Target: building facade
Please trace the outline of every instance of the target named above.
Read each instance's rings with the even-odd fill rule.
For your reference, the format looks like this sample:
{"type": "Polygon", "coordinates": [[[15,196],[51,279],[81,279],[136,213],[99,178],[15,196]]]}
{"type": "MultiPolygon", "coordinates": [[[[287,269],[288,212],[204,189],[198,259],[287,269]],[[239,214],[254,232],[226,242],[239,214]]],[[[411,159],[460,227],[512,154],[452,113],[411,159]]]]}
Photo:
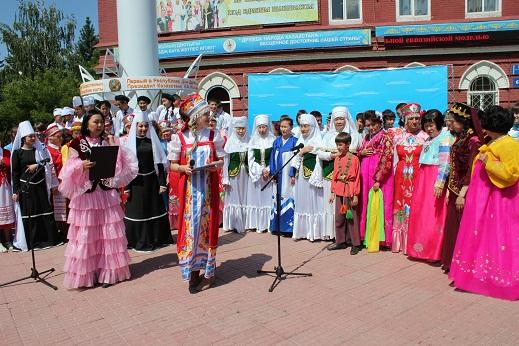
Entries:
{"type": "MultiPolygon", "coordinates": [[[[201,94],[207,98],[215,97],[222,100],[227,111],[238,116],[247,114],[248,94],[247,75],[254,73],[327,72],[431,65],[449,65],[449,102],[459,101],[483,108],[496,104],[508,107],[519,101],[519,0],[308,0],[251,2],[244,0],[157,0],[157,20],[160,66],[167,75],[183,76],[197,55],[203,52],[203,58],[197,75],[201,94]]],[[[98,46],[101,50],[117,47],[116,0],[98,0],[100,42],[98,46]]],[[[139,42],[135,42],[135,50],[138,55],[139,42]]]]}

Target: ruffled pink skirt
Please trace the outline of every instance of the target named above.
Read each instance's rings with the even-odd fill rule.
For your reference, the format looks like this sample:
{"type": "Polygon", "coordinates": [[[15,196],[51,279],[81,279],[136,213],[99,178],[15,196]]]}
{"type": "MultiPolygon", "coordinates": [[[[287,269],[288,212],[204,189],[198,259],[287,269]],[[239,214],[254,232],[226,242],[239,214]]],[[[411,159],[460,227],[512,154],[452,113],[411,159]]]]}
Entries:
{"type": "Polygon", "coordinates": [[[104,191],[98,187],[94,192],[81,195],[73,199],[70,204],[70,211],[68,219],[70,226],[68,234],[69,241],[66,249],[64,270],[65,274],[64,285],[67,288],[91,287],[97,283],[106,283],[111,284],[129,279],[130,277],[129,264],[130,260],[127,249],[127,241],[125,235],[125,228],[123,220],[124,215],[120,204],[120,200],[117,190],[104,191]]]}

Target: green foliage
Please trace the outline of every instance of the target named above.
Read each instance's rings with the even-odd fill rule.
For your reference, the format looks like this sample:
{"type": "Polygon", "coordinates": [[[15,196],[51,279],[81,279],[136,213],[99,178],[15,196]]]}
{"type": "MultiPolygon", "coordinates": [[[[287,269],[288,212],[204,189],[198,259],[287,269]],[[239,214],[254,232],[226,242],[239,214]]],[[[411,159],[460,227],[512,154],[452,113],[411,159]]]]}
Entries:
{"type": "Polygon", "coordinates": [[[64,70],[50,70],[37,74],[33,79],[27,78],[22,78],[6,83],[3,88],[3,93],[4,99],[0,104],[0,128],[4,129],[8,129],[12,126],[24,120],[31,120],[31,122],[42,122],[47,124],[53,121],[52,110],[57,107],[70,104],[72,97],[77,94],[79,83],[78,79],[72,72],[64,70]]]}
{"type": "Polygon", "coordinates": [[[75,21],[73,17],[67,17],[53,4],[47,6],[44,0],[29,1],[19,0],[19,6],[12,26],[0,23],[0,40],[7,46],[7,56],[4,63],[4,67],[0,69],[0,133],[4,133],[21,121],[26,120],[37,122],[49,123],[53,121],[52,112],[53,108],[71,104],[72,97],[78,94],[79,85],[81,81],[78,67],[79,63],[94,73],[93,68],[98,60],[98,52],[94,47],[99,40],[89,17],[80,31],[80,36],[76,44],[74,35],[75,21]]]}

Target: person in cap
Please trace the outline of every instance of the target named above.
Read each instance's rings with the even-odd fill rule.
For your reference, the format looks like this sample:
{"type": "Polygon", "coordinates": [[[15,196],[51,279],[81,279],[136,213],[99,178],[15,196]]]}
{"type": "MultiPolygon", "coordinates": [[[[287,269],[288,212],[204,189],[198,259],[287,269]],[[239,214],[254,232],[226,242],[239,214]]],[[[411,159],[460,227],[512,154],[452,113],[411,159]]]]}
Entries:
{"type": "Polygon", "coordinates": [[[173,243],[165,205],[161,196],[167,192],[165,166],[167,162],[167,155],[164,151],[154,127],[150,125],[149,117],[143,112],[136,112],[125,146],[137,156],[139,163],[139,172],[136,178],[125,187],[126,199],[124,220],[126,229],[126,237],[128,241],[128,248],[141,252],[148,252],[173,243]]]}
{"type": "Polygon", "coordinates": [[[208,129],[210,109],[204,99],[198,93],[185,98],[180,107],[180,112],[186,127],[177,133],[173,134],[168,147],[168,156],[171,170],[179,173],[179,226],[177,242],[177,252],[183,280],[188,281],[191,290],[201,291],[210,287],[214,280],[216,265],[216,253],[218,242],[218,208],[213,207],[219,204],[217,167],[222,165],[225,152],[223,148],[223,139],[218,132],[208,129]],[[200,270],[204,270],[204,276],[200,275],[200,270]],[[192,168],[200,168],[195,172],[192,168]]]}
{"type": "Polygon", "coordinates": [[[246,203],[247,207],[246,214],[246,229],[255,229],[259,234],[268,231],[270,220],[270,214],[272,202],[273,186],[268,187],[262,191],[262,189],[269,178],[270,172],[269,166],[273,143],[276,138],[272,132],[270,121],[268,115],[257,115],[254,120],[254,130],[248,145],[248,164],[250,181],[246,195],[246,203]]]}
{"type": "Polygon", "coordinates": [[[304,146],[296,157],[292,162],[291,166],[297,170],[297,174],[294,178],[294,201],[295,205],[294,214],[294,224],[293,239],[307,239],[312,241],[325,239],[324,220],[324,202],[322,169],[320,160],[317,157],[318,150],[322,148],[323,144],[317,122],[314,116],[309,114],[302,114],[300,117],[300,135],[296,145],[303,144],[304,146]]]}
{"type": "Polygon", "coordinates": [[[13,145],[13,150],[11,158],[11,163],[13,187],[13,198],[17,215],[17,225],[14,246],[20,250],[26,251],[32,248],[43,249],[54,246],[60,243],[60,239],[54,219],[52,207],[49,202],[50,190],[54,187],[49,163],[50,157],[48,152],[39,141],[29,121],[25,121],[19,124],[19,129],[13,145]]]}
{"type": "Polygon", "coordinates": [[[79,121],[81,121],[83,116],[85,113],[85,111],[83,105],[83,101],[81,97],[79,96],[74,96],[72,100],[72,104],[74,111],[74,118],[78,120],[79,121]]]}
{"type": "Polygon", "coordinates": [[[519,300],[519,263],[517,259],[519,248],[519,143],[507,134],[514,122],[514,116],[510,111],[498,106],[490,106],[486,111],[481,113],[481,125],[490,140],[487,144],[481,146],[473,164],[473,171],[466,198],[465,206],[458,234],[449,276],[456,288],[461,290],[507,300],[519,300]]]}
{"type": "Polygon", "coordinates": [[[450,269],[459,228],[465,205],[465,199],[471,179],[473,163],[477,155],[483,140],[483,134],[479,118],[478,111],[463,103],[455,103],[450,109],[453,119],[453,129],[452,134],[456,137],[451,149],[449,161],[450,162],[449,175],[447,182],[449,193],[447,200],[447,213],[445,221],[444,234],[444,240],[442,249],[441,260],[443,270],[447,273],[450,269]]]}
{"type": "Polygon", "coordinates": [[[12,234],[15,227],[15,222],[14,203],[12,197],[10,161],[11,154],[8,150],[2,149],[0,144],[0,252],[5,252],[13,249],[12,240],[12,234]]]}
{"type": "Polygon", "coordinates": [[[394,156],[392,135],[383,129],[383,119],[378,112],[368,109],[363,115],[368,133],[364,138],[358,150],[358,155],[361,160],[361,192],[359,200],[360,216],[359,230],[361,238],[368,249],[368,252],[378,252],[380,246],[390,248],[392,243],[393,221],[393,160],[394,156]],[[377,220],[382,229],[377,229],[377,220]],[[368,215],[368,208],[374,210],[368,215]],[[376,209],[380,209],[380,213],[373,212],[376,209]],[[379,202],[383,203],[374,203],[375,198],[379,202]],[[381,221],[376,219],[382,215],[381,221]]]}
{"type": "MultiPolygon", "coordinates": [[[[332,240],[335,236],[335,201],[334,198],[331,204],[326,202],[330,200],[331,192],[331,187],[334,163],[335,158],[339,156],[337,145],[335,140],[338,134],[343,132],[351,134],[350,137],[357,136],[355,125],[347,107],[341,106],[333,107],[329,128],[323,139],[323,146],[317,150],[317,154],[322,168],[324,205],[324,232],[323,236],[325,240],[332,240]]],[[[351,139],[349,144],[351,146],[351,139]]]]}
{"type": "Polygon", "coordinates": [[[84,110],[85,112],[89,112],[91,110],[95,109],[95,101],[94,97],[90,96],[87,96],[83,98],[83,102],[84,110]]]}
{"type": "Polygon", "coordinates": [[[64,275],[63,285],[69,289],[84,287],[91,287],[97,284],[101,284],[105,287],[130,278],[129,258],[125,233],[124,219],[118,188],[124,187],[136,177],[138,172],[138,162],[135,154],[123,146],[119,146],[114,177],[98,180],[90,180],[90,169],[94,166],[103,162],[90,162],[92,147],[115,146],[114,136],[104,134],[104,120],[101,112],[95,109],[86,114],[83,119],[80,136],[74,139],[70,145],[68,158],[63,167],[59,176],[60,180],[59,190],[70,202],[68,242],[65,254],[64,275]]]}
{"type": "Polygon", "coordinates": [[[119,109],[116,114],[115,118],[113,122],[115,136],[119,136],[123,135],[124,130],[123,123],[123,119],[127,116],[132,115],[134,110],[128,104],[130,100],[127,96],[123,95],[115,95],[115,101],[116,105],[119,109]]]}
{"type": "Polygon", "coordinates": [[[394,173],[393,217],[392,251],[407,253],[407,244],[408,224],[411,207],[415,179],[419,169],[419,158],[425,141],[428,137],[421,127],[421,119],[423,115],[420,104],[415,103],[409,103],[401,108],[401,115],[405,124],[404,128],[394,129],[393,148],[395,154],[394,173]]]}
{"type": "Polygon", "coordinates": [[[246,216],[247,204],[247,199],[246,194],[248,189],[249,179],[248,154],[248,147],[249,137],[247,133],[247,117],[236,117],[232,119],[232,129],[224,148],[226,154],[224,158],[223,177],[222,182],[225,188],[224,206],[223,215],[223,229],[227,231],[234,231],[238,233],[245,233],[247,221],[246,216]]]}
{"type": "Polygon", "coordinates": [[[224,111],[223,107],[220,100],[214,99],[209,99],[208,103],[211,110],[211,116],[214,116],[216,118],[217,124],[216,126],[218,130],[224,130],[227,136],[231,137],[230,136],[231,123],[233,118],[231,115],[224,111]]]}
{"type": "MultiPolygon", "coordinates": [[[[46,148],[49,153],[51,160],[51,167],[52,177],[54,181],[58,182],[58,177],[61,171],[63,164],[61,151],[63,142],[63,136],[62,131],[54,124],[50,124],[47,129],[46,132],[48,142],[46,148]]],[[[57,226],[61,233],[62,240],[66,240],[66,234],[68,229],[67,220],[67,207],[66,198],[58,191],[57,184],[51,191],[51,196],[52,206],[54,210],[54,216],[57,226]]]]}
{"type": "Polygon", "coordinates": [[[61,109],[61,113],[62,123],[65,129],[71,130],[70,129],[72,126],[74,115],[74,109],[70,107],[64,107],[61,109]]]}
{"type": "Polygon", "coordinates": [[[444,120],[443,114],[439,110],[433,109],[426,112],[422,120],[422,128],[429,137],[425,142],[419,160],[420,167],[414,187],[413,195],[421,197],[412,199],[408,231],[407,255],[411,257],[432,262],[440,261],[444,232],[437,231],[443,229],[446,215],[446,190],[445,185],[449,172],[449,159],[451,147],[454,141],[454,137],[447,128],[443,128],[444,120]]]}
{"type": "Polygon", "coordinates": [[[63,109],[61,108],[55,108],[53,111],[54,122],[53,122],[59,129],[63,129],[65,126],[65,124],[63,120],[63,115],[62,113],[63,109]]]}
{"type": "Polygon", "coordinates": [[[68,157],[68,150],[70,145],[73,140],[81,135],[81,124],[83,123],[75,121],[77,122],[73,122],[71,127],[70,128],[70,134],[71,140],[65,143],[61,148],[61,152],[63,165],[64,165],[68,157]]]}

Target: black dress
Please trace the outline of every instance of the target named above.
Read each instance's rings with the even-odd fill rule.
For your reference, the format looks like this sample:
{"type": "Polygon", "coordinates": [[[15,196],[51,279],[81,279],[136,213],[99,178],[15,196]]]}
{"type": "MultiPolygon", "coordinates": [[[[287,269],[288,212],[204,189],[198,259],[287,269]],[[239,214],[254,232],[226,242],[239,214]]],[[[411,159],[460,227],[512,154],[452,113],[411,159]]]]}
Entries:
{"type": "Polygon", "coordinates": [[[31,244],[35,248],[44,248],[56,245],[61,241],[55,222],[53,210],[49,201],[45,173],[44,168],[32,179],[28,186],[28,191],[24,193],[26,183],[34,173],[25,173],[27,166],[37,163],[35,157],[35,149],[32,150],[18,149],[13,152],[12,159],[13,185],[13,192],[19,196],[19,201],[28,249],[31,249],[31,244]],[[30,236],[30,225],[31,223],[33,237],[32,242],[30,236]],[[29,214],[32,217],[29,223],[29,214]]]}
{"type": "Polygon", "coordinates": [[[166,181],[164,167],[161,163],[158,166],[159,175],[156,174],[152,148],[151,138],[137,138],[136,142],[137,148],[137,155],[139,163],[139,171],[138,176],[125,188],[130,194],[125,206],[125,216],[124,220],[126,228],[126,234],[128,242],[128,247],[140,251],[151,251],[165,245],[173,243],[166,210],[162,196],[158,194],[160,186],[166,186],[166,181]]]}

